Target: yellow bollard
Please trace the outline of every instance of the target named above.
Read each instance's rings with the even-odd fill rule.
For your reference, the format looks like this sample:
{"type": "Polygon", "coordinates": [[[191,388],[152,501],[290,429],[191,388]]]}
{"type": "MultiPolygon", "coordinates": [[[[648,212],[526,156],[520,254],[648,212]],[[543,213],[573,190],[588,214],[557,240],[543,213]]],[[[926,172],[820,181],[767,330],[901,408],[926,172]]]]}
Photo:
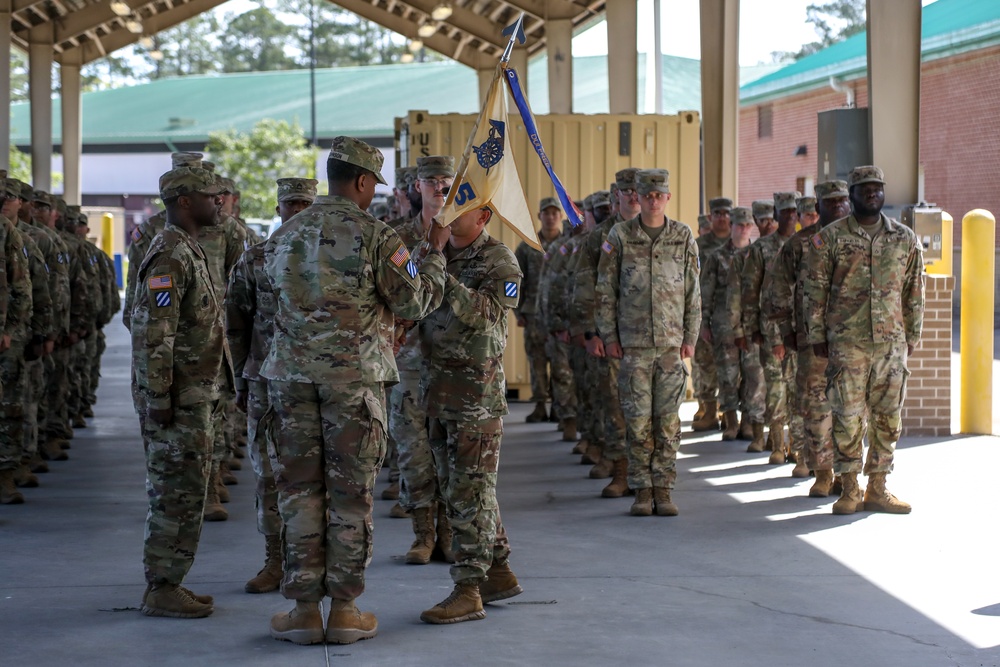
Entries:
{"type": "Polygon", "coordinates": [[[961,378],[960,427],[963,434],[992,434],[992,382],[994,327],[995,256],[996,220],[988,210],[976,209],[966,214],[962,221],[961,325],[960,336],[961,378]]]}
{"type": "Polygon", "coordinates": [[[114,257],[113,220],[112,214],[108,213],[103,213],[102,218],[101,245],[104,252],[110,257],[114,257]]]}
{"type": "Polygon", "coordinates": [[[925,268],[927,273],[933,275],[938,275],[949,276],[953,275],[953,217],[948,213],[942,210],[942,258],[926,264],[925,268]]]}

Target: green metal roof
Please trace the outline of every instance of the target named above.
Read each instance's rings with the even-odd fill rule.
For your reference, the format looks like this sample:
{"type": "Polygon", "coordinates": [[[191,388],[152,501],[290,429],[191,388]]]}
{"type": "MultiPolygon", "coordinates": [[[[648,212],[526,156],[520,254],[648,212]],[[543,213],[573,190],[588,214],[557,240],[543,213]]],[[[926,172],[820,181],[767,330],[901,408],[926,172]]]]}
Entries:
{"type": "MultiPolygon", "coordinates": [[[[938,0],[922,9],[922,58],[926,61],[994,44],[1000,43],[1000,0],[938,0]]],[[[867,35],[864,31],[845,40],[786,66],[775,72],[742,86],[740,96],[743,103],[758,102],[825,85],[830,76],[855,77],[867,72],[867,35]]]]}

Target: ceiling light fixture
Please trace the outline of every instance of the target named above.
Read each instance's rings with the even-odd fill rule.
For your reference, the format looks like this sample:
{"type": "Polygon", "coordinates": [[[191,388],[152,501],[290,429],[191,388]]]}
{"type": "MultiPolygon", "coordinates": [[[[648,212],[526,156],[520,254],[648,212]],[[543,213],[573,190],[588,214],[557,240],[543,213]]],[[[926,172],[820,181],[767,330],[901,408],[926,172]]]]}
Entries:
{"type": "Polygon", "coordinates": [[[447,20],[453,13],[453,9],[450,3],[442,2],[433,8],[430,15],[434,20],[441,21],[447,20]]]}
{"type": "Polygon", "coordinates": [[[154,45],[153,38],[147,35],[143,35],[138,41],[139,46],[146,49],[151,49],[154,45]]]}
{"type": "Polygon", "coordinates": [[[112,12],[116,15],[122,17],[128,16],[132,11],[131,7],[127,3],[122,0],[113,0],[109,6],[112,12]]]}
{"type": "Polygon", "coordinates": [[[420,39],[414,39],[409,42],[407,46],[408,50],[413,53],[417,53],[423,48],[424,44],[420,39]]]}
{"type": "Polygon", "coordinates": [[[162,61],[164,57],[163,52],[159,49],[155,49],[149,52],[149,56],[152,60],[157,61],[162,61]]]}
{"type": "Polygon", "coordinates": [[[408,53],[403,53],[400,57],[400,62],[404,64],[408,64],[414,62],[414,57],[413,53],[406,52],[408,53]]]}
{"type": "Polygon", "coordinates": [[[136,34],[141,34],[143,30],[142,26],[141,21],[134,17],[125,20],[124,25],[126,29],[131,33],[136,34]]]}
{"type": "Polygon", "coordinates": [[[437,30],[437,25],[430,23],[426,23],[419,26],[417,30],[418,36],[422,38],[428,38],[436,34],[437,30]]]}

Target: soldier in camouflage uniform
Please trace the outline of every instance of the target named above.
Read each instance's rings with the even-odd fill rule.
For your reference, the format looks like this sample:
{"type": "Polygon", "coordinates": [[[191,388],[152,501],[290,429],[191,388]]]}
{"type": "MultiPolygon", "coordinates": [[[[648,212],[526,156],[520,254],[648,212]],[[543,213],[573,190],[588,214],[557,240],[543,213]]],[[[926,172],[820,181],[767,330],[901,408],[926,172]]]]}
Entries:
{"type": "MultiPolygon", "coordinates": [[[[717,392],[719,386],[713,349],[710,342],[699,335],[691,365],[692,380],[695,397],[698,401],[698,408],[691,426],[694,431],[707,431],[719,429],[717,392]]],[[[700,258],[703,262],[711,253],[725,245],[730,237],[732,200],[724,197],[711,199],[709,203],[711,232],[698,236],[696,240],[700,258]]],[[[708,305],[702,302],[701,311],[708,309],[708,305]]]]}
{"type": "Polygon", "coordinates": [[[400,167],[395,170],[395,181],[393,189],[394,217],[387,223],[394,228],[410,220],[417,209],[413,207],[407,194],[411,183],[416,179],[416,167],[400,167]]]}
{"type": "Polygon", "coordinates": [[[698,221],[697,238],[712,233],[712,225],[710,217],[702,214],[698,216],[698,221]]]}
{"type": "Polygon", "coordinates": [[[638,178],[641,212],[638,217],[613,227],[602,247],[597,288],[597,328],[608,356],[622,359],[618,388],[627,427],[629,487],[637,491],[631,514],[646,517],[654,511],[661,516],[675,516],[679,510],[670,498],[676,477],[676,456],[680,443],[680,420],[677,412],[686,390],[688,372],[683,359],[692,357],[701,319],[698,250],[689,227],[666,217],[664,212],[670,197],[667,170],[654,169],[639,171],[638,178]]]}
{"type": "Polygon", "coordinates": [[[232,370],[224,334],[221,309],[205,255],[198,242],[199,231],[215,221],[218,191],[214,177],[204,169],[184,167],[166,172],[160,179],[160,195],[166,207],[166,226],[155,238],[137,271],[131,326],[136,408],[139,414],[146,456],[148,508],[143,561],[148,585],[142,601],[142,612],[147,615],[192,618],[208,616],[214,609],[211,596],[198,596],[181,585],[192,564],[200,536],[214,440],[214,415],[224,408],[220,400],[232,385],[232,370]],[[230,387],[220,387],[220,379],[230,387]]]}
{"type": "MultiPolygon", "coordinates": [[[[89,372],[85,379],[82,370],[88,367],[88,339],[94,334],[95,314],[102,304],[96,289],[96,270],[93,257],[88,248],[89,244],[78,235],[77,228],[79,223],[80,207],[76,205],[68,205],[63,204],[60,208],[61,214],[56,223],[62,238],[76,264],[80,280],[81,304],[78,323],[77,340],[69,347],[69,363],[67,369],[68,388],[66,405],[68,419],[73,428],[85,428],[87,424],[82,414],[89,380],[89,372]]],[[[68,437],[72,437],[71,430],[68,437]]]]}
{"type": "Polygon", "coordinates": [[[327,162],[330,195],[317,197],[311,206],[279,229],[264,243],[265,271],[268,287],[275,297],[274,339],[259,374],[266,379],[273,413],[271,464],[278,490],[278,510],[285,528],[283,595],[296,601],[295,609],[271,618],[271,636],[301,644],[353,642],[373,637],[378,630],[375,615],[358,611],[354,600],[364,592],[364,571],[371,557],[373,531],[371,518],[374,484],[386,451],[385,384],[399,380],[392,354],[396,317],[418,321],[439,305],[444,287],[444,258],[440,251],[447,239],[449,230],[432,230],[431,239],[437,249],[427,255],[419,271],[393,229],[365,213],[381,179],[382,153],[365,143],[349,137],[335,137],[327,162]],[[327,596],[333,597],[325,631],[318,603],[327,596]]]}
{"type": "Polygon", "coordinates": [[[639,197],[636,189],[638,168],[625,168],[616,173],[616,196],[618,203],[618,214],[602,222],[586,236],[580,253],[571,318],[571,334],[576,335],[583,333],[588,353],[598,360],[598,381],[589,388],[597,391],[597,402],[603,406],[602,460],[610,462],[612,480],[602,491],[602,497],[617,498],[628,492],[628,464],[625,422],[618,388],[621,359],[607,356],[603,340],[598,333],[596,321],[597,302],[596,287],[599,277],[598,271],[603,245],[613,226],[633,219],[640,214],[639,197]]]}
{"type": "Polygon", "coordinates": [[[900,413],[908,372],[905,362],[920,340],[924,305],[924,282],[922,246],[911,229],[884,215],[884,174],[875,166],[854,167],[847,178],[853,214],[829,225],[809,239],[815,250],[808,255],[803,282],[804,313],[806,337],[817,356],[829,358],[827,392],[833,418],[834,470],[841,475],[843,489],[833,508],[833,514],[851,514],[860,510],[905,514],[912,508],[885,490],[886,477],[892,470],[895,445],[901,433],[900,413]],[[870,445],[863,472],[870,478],[863,498],[856,478],[862,469],[863,442],[866,432],[870,445]]]}
{"type": "Polygon", "coordinates": [[[540,284],[544,253],[549,252],[561,234],[562,207],[555,197],[542,198],[539,207],[538,219],[542,225],[537,234],[543,250],[538,250],[522,241],[515,250],[515,255],[523,275],[522,290],[518,306],[515,310],[516,324],[524,329],[525,352],[529,363],[532,397],[535,402],[535,410],[525,419],[529,424],[548,421],[546,403],[549,397],[549,373],[545,345],[547,333],[537,317],[537,296],[540,284]]]}
{"type": "Polygon", "coordinates": [[[430,375],[426,395],[427,413],[431,420],[431,442],[438,460],[443,462],[442,486],[454,535],[455,562],[450,569],[455,586],[452,593],[444,600],[421,614],[421,620],[430,623],[451,623],[485,618],[482,604],[518,595],[522,590],[509,566],[510,547],[500,516],[496,494],[497,474],[503,430],[502,417],[507,414],[504,356],[507,339],[508,310],[518,305],[522,274],[513,252],[484,229],[493,214],[487,207],[466,212],[451,223],[451,238],[445,250],[448,260],[444,299],[441,307],[420,324],[421,337],[428,342],[430,375]]]}
{"type": "MultiPolygon", "coordinates": [[[[244,585],[247,593],[263,593],[278,590],[282,576],[281,522],[277,506],[277,493],[268,453],[270,415],[267,385],[258,372],[267,355],[273,335],[274,295],[266,289],[263,244],[255,244],[245,251],[231,273],[226,298],[226,334],[233,360],[237,407],[246,413],[250,459],[255,479],[255,502],[258,531],[265,536],[265,564],[258,574],[244,585]]],[[[277,212],[283,224],[310,205],[316,196],[317,180],[301,178],[284,178],[277,181],[277,212]]]]}

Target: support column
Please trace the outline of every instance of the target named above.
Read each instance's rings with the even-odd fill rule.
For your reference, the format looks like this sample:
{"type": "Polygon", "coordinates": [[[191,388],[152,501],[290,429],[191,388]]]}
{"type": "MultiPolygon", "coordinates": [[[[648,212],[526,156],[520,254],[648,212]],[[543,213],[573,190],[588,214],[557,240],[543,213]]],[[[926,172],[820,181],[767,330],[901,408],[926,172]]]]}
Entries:
{"type": "Polygon", "coordinates": [[[61,87],[61,120],[62,124],[61,139],[63,160],[64,190],[63,196],[68,204],[81,204],[81,173],[80,168],[82,148],[82,119],[80,49],[73,49],[65,53],[60,65],[61,87]]]}
{"type": "Polygon", "coordinates": [[[526,97],[529,93],[528,68],[528,54],[527,49],[522,46],[518,46],[511,52],[510,64],[514,67],[518,74],[522,90],[526,97]]]}
{"type": "Polygon", "coordinates": [[[571,20],[567,19],[548,20],[545,26],[548,69],[549,112],[553,114],[573,114],[572,47],[573,26],[571,20]]]}
{"type": "Polygon", "coordinates": [[[0,66],[0,163],[7,164],[11,140],[10,110],[11,98],[11,75],[10,71],[11,39],[10,27],[11,23],[11,0],[0,0],[0,62],[4,66],[0,66]]]}
{"type": "Polygon", "coordinates": [[[900,206],[916,203],[918,199],[919,169],[919,132],[922,0],[899,0],[891,3],[867,1],[867,35],[869,110],[869,130],[874,164],[880,167],[886,175],[885,200],[887,205],[900,206]]]}
{"type": "Polygon", "coordinates": [[[53,150],[52,131],[52,82],[53,46],[53,23],[44,23],[32,29],[29,34],[29,92],[31,112],[31,125],[32,185],[37,189],[51,192],[51,162],[53,150]]]}
{"type": "Polygon", "coordinates": [[[701,0],[700,29],[701,37],[702,128],[704,164],[704,192],[706,199],[723,196],[738,200],[738,131],[739,109],[739,0],[701,0]]]}
{"type": "Polygon", "coordinates": [[[606,0],[607,39],[608,45],[608,65],[610,114],[637,114],[638,55],[637,50],[637,11],[636,0],[606,0]]]}

